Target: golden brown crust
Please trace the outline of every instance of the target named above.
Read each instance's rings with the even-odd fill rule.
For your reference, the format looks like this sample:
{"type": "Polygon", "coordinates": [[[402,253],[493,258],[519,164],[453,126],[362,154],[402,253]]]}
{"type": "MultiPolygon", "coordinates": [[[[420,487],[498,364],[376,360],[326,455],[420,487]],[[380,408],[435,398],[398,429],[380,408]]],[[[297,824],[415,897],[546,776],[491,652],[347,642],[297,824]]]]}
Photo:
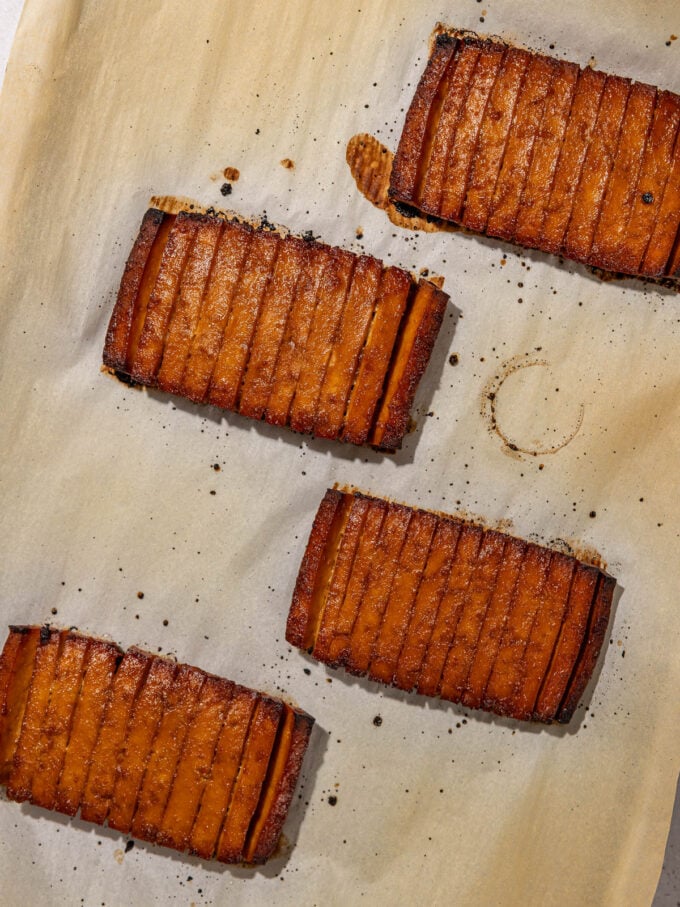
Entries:
{"type": "MultiPolygon", "coordinates": [[[[597,567],[577,561],[574,557],[444,514],[412,508],[354,491],[335,492],[332,501],[336,512],[344,509],[349,514],[340,543],[333,541],[333,550],[314,551],[315,560],[331,565],[314,607],[322,613],[312,637],[306,636],[304,642],[320,662],[388,684],[524,720],[569,720],[593,671],[606,629],[615,581],[597,567]]],[[[322,515],[329,503],[325,498],[320,509],[322,515]]]]}
{"type": "Polygon", "coordinates": [[[213,214],[178,213],[166,216],[152,209],[145,218],[122,283],[105,348],[105,362],[123,376],[149,386],[299,431],[392,451],[398,448],[408,425],[410,402],[425,368],[447,296],[421,283],[417,293],[432,293],[432,308],[416,306],[425,322],[406,331],[402,323],[406,299],[418,285],[408,273],[370,258],[273,230],[266,224],[257,228],[213,214]],[[391,380],[399,391],[400,407],[388,429],[385,443],[370,438],[391,364],[410,354],[410,365],[399,381],[391,380]],[[416,350],[403,348],[396,358],[393,347],[399,334],[415,338],[416,350]]]}
{"type": "Polygon", "coordinates": [[[678,126],[678,96],[616,76],[608,75],[470,33],[451,32],[446,59],[437,43],[414,96],[394,160],[389,196],[424,213],[483,233],[620,273],[653,277],[680,276],[680,203],[678,147],[672,152],[678,126]]]}
{"type": "Polygon", "coordinates": [[[295,789],[313,718],[279,700],[243,688],[194,667],[132,649],[125,655],[113,644],[69,631],[43,627],[12,627],[0,659],[0,756],[12,768],[3,775],[10,799],[24,800],[74,816],[80,808],[83,818],[153,842],[230,862],[262,862],[272,854],[295,789]]]}

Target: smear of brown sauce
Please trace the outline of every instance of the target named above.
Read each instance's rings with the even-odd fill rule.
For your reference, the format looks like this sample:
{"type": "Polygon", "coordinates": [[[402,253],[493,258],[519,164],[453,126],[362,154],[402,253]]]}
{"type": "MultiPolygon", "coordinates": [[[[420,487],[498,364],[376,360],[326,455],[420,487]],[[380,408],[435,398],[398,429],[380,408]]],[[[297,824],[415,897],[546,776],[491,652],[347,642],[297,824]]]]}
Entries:
{"type": "Polygon", "coordinates": [[[346,160],[358,188],[362,195],[378,209],[385,211],[391,222],[404,229],[432,232],[457,232],[460,228],[456,225],[446,223],[435,218],[424,217],[413,214],[403,206],[398,206],[388,197],[388,192],[394,154],[373,136],[360,132],[349,140],[346,150],[346,160]]]}
{"type": "Polygon", "coordinates": [[[503,443],[506,452],[521,459],[522,455],[536,457],[554,454],[566,446],[576,437],[582,426],[584,415],[584,404],[580,404],[578,417],[572,430],[557,443],[544,447],[524,446],[516,440],[509,437],[499,423],[497,415],[497,398],[505,382],[511,375],[524,368],[537,367],[549,368],[549,362],[544,359],[519,355],[512,358],[502,365],[498,373],[487,383],[482,396],[482,415],[486,418],[490,430],[497,434],[503,443]]]}

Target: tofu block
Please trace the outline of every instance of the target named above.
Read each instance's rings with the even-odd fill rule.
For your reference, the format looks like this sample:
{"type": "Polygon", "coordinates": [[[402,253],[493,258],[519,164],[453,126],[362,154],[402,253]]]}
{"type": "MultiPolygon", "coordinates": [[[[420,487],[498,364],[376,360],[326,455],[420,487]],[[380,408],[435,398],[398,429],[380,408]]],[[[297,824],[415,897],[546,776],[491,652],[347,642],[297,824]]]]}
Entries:
{"type": "Polygon", "coordinates": [[[565,723],[571,720],[594,670],[608,625],[615,580],[601,569],[563,553],[445,514],[417,509],[355,491],[335,488],[326,493],[315,520],[298,578],[286,634],[288,642],[309,652],[323,663],[409,691],[442,698],[517,719],[565,723]]]}
{"type": "Polygon", "coordinates": [[[153,843],[225,862],[262,863],[273,855],[297,784],[313,723],[312,717],[280,700],[233,684],[195,667],[133,649],[124,654],[116,645],[74,632],[46,627],[12,626],[0,658],[0,752],[2,776],[9,800],[30,800],[37,805],[96,822],[153,843]]]}
{"type": "Polygon", "coordinates": [[[436,341],[448,296],[427,280],[417,281],[403,269],[385,266],[378,260],[272,229],[268,223],[257,227],[216,214],[181,212],[172,216],[153,209],[146,214],[125,271],[105,342],[104,364],[120,377],[245,416],[332,440],[341,440],[390,452],[399,449],[409,428],[413,400],[436,341]]]}

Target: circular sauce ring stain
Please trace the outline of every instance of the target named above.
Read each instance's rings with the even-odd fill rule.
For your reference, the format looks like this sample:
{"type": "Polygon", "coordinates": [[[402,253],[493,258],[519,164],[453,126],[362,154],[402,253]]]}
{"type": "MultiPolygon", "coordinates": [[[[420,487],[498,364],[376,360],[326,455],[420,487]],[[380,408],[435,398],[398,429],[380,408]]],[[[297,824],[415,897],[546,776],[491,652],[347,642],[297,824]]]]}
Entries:
{"type": "Polygon", "coordinates": [[[483,394],[483,403],[482,414],[486,416],[489,422],[489,428],[498,435],[506,449],[510,452],[535,457],[554,454],[568,445],[576,436],[582,427],[584,416],[584,404],[580,403],[578,416],[574,428],[558,443],[545,447],[525,447],[515,442],[504,432],[499,423],[497,414],[496,403],[498,395],[504,384],[510,376],[525,368],[536,367],[550,368],[549,362],[544,359],[529,359],[523,356],[517,356],[503,364],[501,373],[493,378],[487,385],[483,394]],[[488,413],[483,412],[488,408],[488,413]]]}

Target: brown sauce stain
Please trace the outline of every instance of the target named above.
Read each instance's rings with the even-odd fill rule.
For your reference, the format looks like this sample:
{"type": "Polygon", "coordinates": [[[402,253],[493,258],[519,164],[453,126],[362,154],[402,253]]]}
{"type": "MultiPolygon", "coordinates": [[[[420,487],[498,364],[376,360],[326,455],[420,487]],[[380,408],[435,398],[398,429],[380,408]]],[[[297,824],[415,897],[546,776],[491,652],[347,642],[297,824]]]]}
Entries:
{"type": "Polygon", "coordinates": [[[395,204],[389,197],[388,193],[394,154],[373,136],[366,133],[359,133],[349,140],[346,150],[346,160],[358,189],[364,197],[376,207],[385,212],[392,223],[404,229],[432,232],[457,232],[461,229],[456,224],[449,224],[435,218],[420,216],[406,206],[395,204]]]}
{"type": "Polygon", "coordinates": [[[290,170],[295,168],[295,162],[289,158],[285,158],[280,161],[281,166],[285,168],[290,170]]]}
{"type": "Polygon", "coordinates": [[[522,455],[536,457],[554,454],[568,445],[576,436],[582,427],[584,415],[584,404],[580,403],[578,416],[572,430],[556,443],[545,447],[537,446],[524,446],[506,434],[498,421],[497,412],[497,398],[506,380],[521,369],[533,367],[540,367],[549,368],[549,362],[544,359],[520,355],[512,358],[502,365],[498,373],[487,384],[482,393],[481,413],[488,423],[489,430],[495,433],[502,440],[504,452],[521,460],[522,455]]]}
{"type": "Polygon", "coordinates": [[[240,172],[237,168],[233,167],[226,167],[222,172],[223,178],[231,182],[239,181],[240,176],[240,172]]]}

